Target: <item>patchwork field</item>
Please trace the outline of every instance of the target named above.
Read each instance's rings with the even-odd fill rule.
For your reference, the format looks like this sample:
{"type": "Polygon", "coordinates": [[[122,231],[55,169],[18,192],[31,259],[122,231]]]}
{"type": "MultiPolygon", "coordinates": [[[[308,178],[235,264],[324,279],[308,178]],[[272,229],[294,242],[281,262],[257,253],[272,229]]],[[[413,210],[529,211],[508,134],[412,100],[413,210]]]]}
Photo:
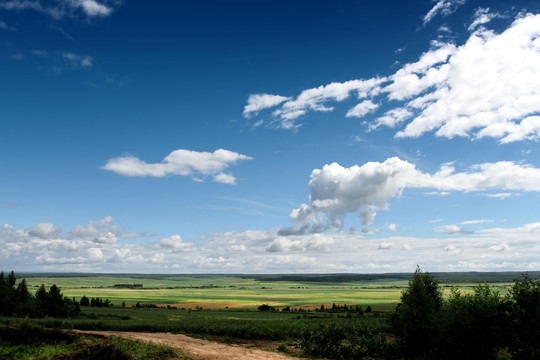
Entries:
{"type": "MultiPolygon", "coordinates": [[[[391,310],[398,303],[402,291],[406,288],[409,275],[383,276],[357,280],[351,275],[338,275],[334,278],[313,275],[295,276],[218,275],[94,275],[90,274],[64,275],[39,275],[27,274],[26,277],[30,290],[44,284],[48,286],[55,284],[60,287],[64,295],[79,300],[82,296],[109,299],[114,305],[119,306],[124,302],[127,307],[135,306],[136,303],[183,308],[226,309],[244,309],[255,308],[262,304],[266,304],[280,308],[287,306],[294,308],[313,309],[334,304],[342,304],[368,306],[378,310],[391,310]]],[[[465,277],[461,274],[460,278],[449,278],[441,277],[441,283],[448,292],[453,285],[468,293],[481,280],[492,282],[491,286],[504,295],[511,284],[511,279],[499,276],[497,283],[486,275],[465,277]]]]}

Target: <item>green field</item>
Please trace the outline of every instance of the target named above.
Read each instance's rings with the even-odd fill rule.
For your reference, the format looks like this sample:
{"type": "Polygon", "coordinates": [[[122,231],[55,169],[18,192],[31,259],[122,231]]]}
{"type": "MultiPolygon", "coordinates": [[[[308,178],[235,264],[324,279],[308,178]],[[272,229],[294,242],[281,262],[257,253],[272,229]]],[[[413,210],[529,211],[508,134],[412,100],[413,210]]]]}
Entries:
{"type": "Polygon", "coordinates": [[[184,276],[171,276],[144,278],[131,276],[94,276],[74,277],[64,276],[60,277],[28,277],[27,281],[30,289],[39,287],[42,283],[48,286],[55,284],[61,288],[64,295],[79,300],[82,296],[108,298],[115,306],[125,302],[127,306],[133,306],[138,302],[189,308],[201,307],[213,309],[220,308],[254,308],[264,303],[276,307],[302,307],[307,309],[318,307],[322,304],[329,307],[334,303],[339,304],[380,306],[397,303],[406,281],[378,283],[327,283],[276,281],[258,281],[252,278],[217,276],[196,277],[184,276]],[[115,288],[114,284],[142,284],[143,288],[115,288]]]}
{"type": "MultiPolygon", "coordinates": [[[[399,301],[402,292],[407,286],[409,274],[371,275],[370,279],[360,275],[322,275],[318,277],[314,275],[189,275],[117,275],[73,274],[57,275],[27,274],[26,277],[30,290],[35,289],[44,283],[47,287],[53,284],[59,286],[65,296],[74,297],[78,300],[84,295],[89,298],[96,297],[109,299],[115,306],[120,306],[124,301],[127,307],[133,306],[138,302],[142,304],[170,305],[178,308],[231,309],[254,309],[263,303],[279,308],[287,306],[294,308],[313,309],[334,304],[369,306],[376,310],[392,310],[399,301]],[[139,288],[117,288],[117,284],[138,284],[139,288]]],[[[491,282],[491,286],[504,295],[511,284],[512,277],[517,278],[519,274],[499,274],[497,278],[490,274],[471,274],[444,274],[439,276],[441,284],[448,293],[452,285],[467,293],[479,282],[491,282]]]]}

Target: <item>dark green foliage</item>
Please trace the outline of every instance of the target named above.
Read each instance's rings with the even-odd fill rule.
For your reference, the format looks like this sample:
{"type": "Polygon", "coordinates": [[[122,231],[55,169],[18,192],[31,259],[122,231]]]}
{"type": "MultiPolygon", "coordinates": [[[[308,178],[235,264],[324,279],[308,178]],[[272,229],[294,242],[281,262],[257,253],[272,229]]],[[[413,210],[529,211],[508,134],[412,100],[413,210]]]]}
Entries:
{"type": "Polygon", "coordinates": [[[275,308],[271,306],[266,304],[263,304],[258,307],[259,312],[260,311],[274,311],[275,309],[275,308]]]}
{"type": "Polygon", "coordinates": [[[406,356],[422,358],[433,358],[433,351],[437,348],[436,344],[440,336],[436,323],[443,303],[442,292],[437,281],[426,272],[425,273],[418,267],[409,283],[409,287],[402,293],[401,302],[396,309],[394,323],[399,340],[400,349],[406,356]]]}
{"type": "Polygon", "coordinates": [[[64,317],[77,315],[80,311],[78,304],[74,301],[64,297],[59,289],[56,285],[52,285],[48,292],[43,284],[37,290],[34,297],[29,293],[25,279],[22,279],[15,288],[16,278],[12,270],[6,279],[3,272],[0,273],[0,316],[25,316],[40,317],[47,316],[64,317]]]}
{"type": "Polygon", "coordinates": [[[402,301],[396,309],[393,324],[397,338],[397,350],[401,357],[408,359],[495,359],[509,358],[514,359],[540,359],[540,284],[540,280],[533,281],[526,274],[521,281],[516,281],[506,297],[502,297],[487,284],[476,286],[472,294],[463,295],[457,289],[453,289],[448,299],[443,302],[438,282],[418,268],[409,284],[409,289],[403,292],[402,301]]]}
{"type": "Polygon", "coordinates": [[[94,307],[107,307],[112,306],[109,300],[109,299],[102,300],[104,299],[97,297],[95,298],[91,298],[91,300],[89,302],[89,306],[94,307]]]}
{"type": "Polygon", "coordinates": [[[511,335],[512,339],[510,349],[514,359],[540,359],[540,280],[531,280],[528,275],[523,275],[523,280],[515,282],[509,293],[508,299],[512,316],[511,317],[511,335]]]}
{"type": "Polygon", "coordinates": [[[304,330],[301,335],[301,346],[305,354],[319,357],[337,359],[385,359],[389,357],[391,348],[387,343],[384,334],[384,328],[380,323],[376,324],[363,320],[365,321],[349,321],[346,327],[343,322],[339,323],[333,322],[320,324],[317,328],[309,327],[304,330]]]}
{"type": "Polygon", "coordinates": [[[501,350],[508,341],[507,333],[508,327],[508,319],[505,300],[497,292],[492,290],[488,284],[475,286],[473,294],[462,295],[458,290],[452,289],[451,295],[444,305],[440,312],[438,321],[440,338],[437,351],[440,359],[497,359],[501,350]]]}
{"type": "Polygon", "coordinates": [[[80,301],[80,306],[90,306],[90,301],[84,294],[80,301]]]}

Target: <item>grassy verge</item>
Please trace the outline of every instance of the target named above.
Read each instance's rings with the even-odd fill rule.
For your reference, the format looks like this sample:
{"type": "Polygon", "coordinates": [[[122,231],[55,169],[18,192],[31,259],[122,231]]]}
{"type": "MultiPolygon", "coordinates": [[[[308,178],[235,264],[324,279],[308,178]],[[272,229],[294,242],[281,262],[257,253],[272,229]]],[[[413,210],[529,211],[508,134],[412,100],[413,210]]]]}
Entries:
{"type": "Polygon", "coordinates": [[[189,359],[187,353],[165,346],[133,340],[111,337],[106,338],[86,337],[78,336],[58,330],[46,329],[32,321],[24,319],[6,321],[0,328],[0,359],[10,360],[43,359],[68,360],[89,360],[106,359],[133,360],[154,359],[158,360],[189,359]]]}

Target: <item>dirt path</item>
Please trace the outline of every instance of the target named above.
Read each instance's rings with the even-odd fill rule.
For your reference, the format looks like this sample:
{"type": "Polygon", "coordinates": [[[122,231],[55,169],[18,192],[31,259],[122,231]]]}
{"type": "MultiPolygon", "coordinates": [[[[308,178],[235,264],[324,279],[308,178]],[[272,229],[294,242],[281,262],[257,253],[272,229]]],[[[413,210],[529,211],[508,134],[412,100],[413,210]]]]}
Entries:
{"type": "Polygon", "coordinates": [[[250,348],[245,345],[229,345],[206,340],[198,339],[179,334],[163,333],[135,332],[113,331],[86,331],[74,330],[75,333],[100,336],[115,336],[153,342],[183,349],[189,351],[190,359],[199,360],[227,360],[231,359],[238,360],[291,360],[292,358],[283,354],[266,351],[260,349],[250,348]]]}

